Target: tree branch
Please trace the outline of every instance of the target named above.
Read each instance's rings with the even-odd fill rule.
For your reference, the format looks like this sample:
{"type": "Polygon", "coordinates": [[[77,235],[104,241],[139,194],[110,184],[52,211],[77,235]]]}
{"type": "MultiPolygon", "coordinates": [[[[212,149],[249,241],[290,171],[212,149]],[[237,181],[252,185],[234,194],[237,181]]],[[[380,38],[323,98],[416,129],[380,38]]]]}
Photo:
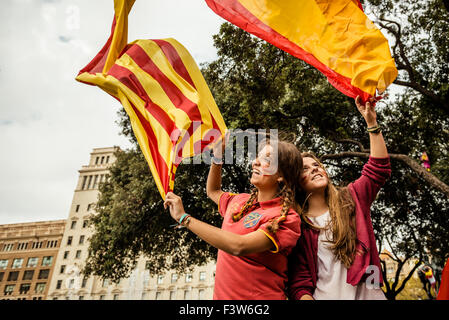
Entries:
{"type": "MultiPolygon", "coordinates": [[[[413,274],[422,262],[422,258],[420,256],[418,263],[415,264],[415,265],[409,273],[403,280],[401,284],[401,285],[396,292],[398,293],[402,291],[404,288],[406,284],[412,276],[413,274]]],[[[404,262],[408,260],[407,258],[404,262]]]]}
{"type": "Polygon", "coordinates": [[[447,114],[449,111],[449,104],[438,95],[422,86],[419,82],[423,80],[422,78],[413,67],[406,54],[406,49],[401,39],[401,25],[395,21],[382,18],[377,23],[383,28],[385,29],[394,36],[396,41],[392,49],[394,57],[398,70],[406,70],[410,80],[409,82],[397,79],[393,83],[411,88],[426,96],[432,100],[436,105],[441,107],[447,114]],[[415,79],[418,74],[419,80],[415,79]],[[398,48],[400,52],[396,52],[398,48]]]}
{"type": "MultiPolygon", "coordinates": [[[[421,177],[432,186],[444,194],[449,198],[449,186],[440,180],[414,160],[408,156],[403,154],[397,154],[389,153],[390,159],[398,160],[404,163],[412,170],[421,177]]],[[[364,152],[346,151],[336,154],[330,154],[322,155],[320,158],[321,161],[329,159],[333,159],[352,158],[356,157],[365,158],[369,158],[369,152],[364,152]]]]}
{"type": "Polygon", "coordinates": [[[346,143],[354,144],[358,146],[361,152],[369,152],[369,149],[364,148],[363,144],[358,141],[351,139],[339,139],[335,142],[346,143]]]}

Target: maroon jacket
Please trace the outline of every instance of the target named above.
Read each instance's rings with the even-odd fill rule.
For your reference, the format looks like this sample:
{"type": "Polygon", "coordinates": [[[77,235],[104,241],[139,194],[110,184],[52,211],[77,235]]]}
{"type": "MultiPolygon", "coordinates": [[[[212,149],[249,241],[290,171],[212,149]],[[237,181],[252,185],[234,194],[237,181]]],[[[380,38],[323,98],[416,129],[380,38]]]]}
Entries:
{"type": "MultiPolygon", "coordinates": [[[[357,239],[356,250],[357,254],[353,263],[347,272],[347,283],[355,286],[361,281],[371,274],[367,269],[370,265],[378,267],[378,271],[379,278],[374,280],[382,285],[383,281],[381,271],[379,256],[370,215],[370,207],[380,189],[391,174],[391,170],[389,158],[378,158],[370,157],[368,161],[363,168],[361,177],[347,186],[355,203],[355,214],[357,239]]],[[[301,223],[301,236],[289,257],[289,273],[288,294],[290,299],[294,300],[298,300],[305,294],[313,295],[317,281],[317,272],[318,268],[317,263],[318,242],[319,230],[314,230],[305,223],[301,223]]]]}

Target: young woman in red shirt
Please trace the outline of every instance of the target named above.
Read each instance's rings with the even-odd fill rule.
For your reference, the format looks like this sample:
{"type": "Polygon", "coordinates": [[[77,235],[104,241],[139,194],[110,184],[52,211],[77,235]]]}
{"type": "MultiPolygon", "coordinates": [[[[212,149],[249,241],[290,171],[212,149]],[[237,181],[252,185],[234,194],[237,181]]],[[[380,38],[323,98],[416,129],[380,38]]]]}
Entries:
{"type": "Polygon", "coordinates": [[[302,219],[301,238],[289,258],[289,281],[288,288],[289,298],[293,300],[331,299],[335,300],[378,299],[386,299],[381,289],[382,281],[380,262],[370,216],[370,207],[380,189],[390,175],[391,171],[388,152],[381,132],[376,120],[376,114],[373,103],[367,102],[364,106],[357,96],[356,105],[366,122],[370,140],[370,156],[362,171],[361,177],[345,187],[337,187],[333,185],[329,176],[321,162],[312,153],[303,153],[303,167],[300,183],[302,189],[298,200],[302,207],[298,209],[302,219]]]}
{"type": "MultiPolygon", "coordinates": [[[[217,228],[185,213],[181,198],[172,193],[167,194],[164,206],[170,208],[170,214],[174,219],[214,247],[219,248],[215,276],[214,299],[223,300],[251,300],[286,299],[285,290],[287,279],[287,257],[296,243],[300,235],[300,218],[294,209],[296,207],[295,196],[298,186],[302,163],[301,155],[296,146],[290,143],[278,141],[265,144],[252,164],[251,184],[255,187],[250,193],[235,194],[221,191],[221,164],[212,162],[207,182],[207,196],[218,205],[218,211],[223,217],[222,228],[217,228]],[[277,169],[274,173],[270,171],[274,162],[277,155],[277,169]],[[277,143],[278,154],[274,154],[273,143],[277,143]]],[[[221,150],[214,149],[215,156],[221,150]]]]}

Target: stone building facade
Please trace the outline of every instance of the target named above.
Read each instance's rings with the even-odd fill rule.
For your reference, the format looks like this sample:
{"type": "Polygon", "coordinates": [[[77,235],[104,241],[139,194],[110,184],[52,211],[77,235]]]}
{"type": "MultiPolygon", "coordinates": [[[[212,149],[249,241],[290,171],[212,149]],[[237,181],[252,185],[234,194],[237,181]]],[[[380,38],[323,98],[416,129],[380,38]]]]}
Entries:
{"type": "Polygon", "coordinates": [[[56,221],[47,221],[0,225],[0,299],[29,300],[45,300],[49,289],[49,284],[53,274],[58,252],[60,246],[64,231],[66,220],[58,220],[56,221]]]}
{"type": "Polygon", "coordinates": [[[94,208],[99,196],[98,185],[107,179],[108,168],[115,161],[114,152],[119,148],[113,147],[110,148],[97,148],[92,151],[88,165],[84,165],[79,171],[79,175],[64,232],[47,298],[53,300],[134,300],[149,299],[153,300],[186,299],[196,300],[201,299],[212,299],[215,273],[215,263],[197,267],[192,273],[183,275],[173,272],[157,275],[150,275],[146,267],[146,257],[140,257],[136,267],[128,278],[121,280],[118,285],[94,276],[85,279],[80,272],[88,253],[88,240],[93,231],[87,225],[89,216],[96,213],[94,208]]]}

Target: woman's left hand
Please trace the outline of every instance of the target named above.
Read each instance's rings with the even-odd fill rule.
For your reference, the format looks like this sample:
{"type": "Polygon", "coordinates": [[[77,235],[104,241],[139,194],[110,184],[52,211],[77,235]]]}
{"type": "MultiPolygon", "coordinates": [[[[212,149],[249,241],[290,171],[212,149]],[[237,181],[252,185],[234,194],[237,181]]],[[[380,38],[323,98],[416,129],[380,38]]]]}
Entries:
{"type": "Polygon", "coordinates": [[[357,96],[355,100],[356,105],[359,111],[362,115],[364,118],[366,122],[368,127],[373,127],[377,125],[377,119],[376,121],[377,116],[375,111],[374,108],[374,104],[377,100],[375,98],[371,98],[369,101],[368,100],[364,106],[362,103],[361,96],[357,96]]]}
{"type": "Polygon", "coordinates": [[[167,205],[168,206],[170,210],[170,214],[174,220],[175,219],[178,223],[181,217],[185,212],[181,198],[173,193],[174,192],[168,192],[165,199],[164,204],[164,208],[167,209],[167,205]]]}

